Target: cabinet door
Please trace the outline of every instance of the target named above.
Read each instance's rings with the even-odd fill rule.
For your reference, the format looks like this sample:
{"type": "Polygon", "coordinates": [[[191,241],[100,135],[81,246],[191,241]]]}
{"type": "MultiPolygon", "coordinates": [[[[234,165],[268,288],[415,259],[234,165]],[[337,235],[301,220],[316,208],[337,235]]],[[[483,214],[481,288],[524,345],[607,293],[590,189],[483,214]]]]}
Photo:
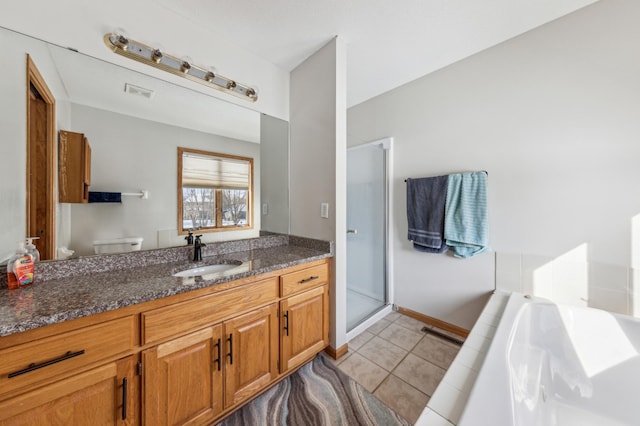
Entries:
{"type": "Polygon", "coordinates": [[[134,376],[134,358],[130,357],[104,365],[55,383],[37,389],[7,400],[0,402],[0,425],[137,425],[137,386],[134,376]]]}
{"type": "Polygon", "coordinates": [[[221,324],[164,343],[143,352],[144,378],[144,407],[145,425],[176,425],[201,424],[213,418],[222,411],[222,365],[221,324]]]}
{"type": "Polygon", "coordinates": [[[321,286],[281,301],[281,335],[282,373],[303,363],[325,348],[328,344],[328,317],[329,313],[328,286],[321,286]]]}
{"type": "Polygon", "coordinates": [[[85,196],[88,201],[88,188],[91,183],[91,149],[87,138],[85,136],[83,139],[83,158],[84,162],[83,171],[83,180],[85,196]]]}
{"type": "Polygon", "coordinates": [[[224,322],[226,350],[225,383],[225,409],[251,396],[258,390],[269,384],[278,374],[278,329],[277,304],[275,303],[228,321],[224,322]]]}
{"type": "Polygon", "coordinates": [[[58,166],[59,177],[58,178],[59,202],[72,203],[86,203],[88,200],[88,189],[91,182],[91,151],[89,143],[86,137],[81,133],[60,130],[58,150],[59,155],[58,166]]]}

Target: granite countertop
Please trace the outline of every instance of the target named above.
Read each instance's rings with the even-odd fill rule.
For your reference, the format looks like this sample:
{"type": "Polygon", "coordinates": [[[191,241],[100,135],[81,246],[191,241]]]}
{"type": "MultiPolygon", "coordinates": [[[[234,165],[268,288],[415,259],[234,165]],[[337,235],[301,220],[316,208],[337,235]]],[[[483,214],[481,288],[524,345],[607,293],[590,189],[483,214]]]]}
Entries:
{"type": "Polygon", "coordinates": [[[226,282],[330,257],[331,253],[323,250],[295,245],[283,245],[274,247],[253,249],[205,257],[202,262],[192,262],[185,260],[168,262],[134,268],[91,273],[52,279],[38,280],[30,287],[14,290],[0,288],[0,337],[33,329],[44,326],[121,308],[226,282]],[[191,277],[183,278],[171,276],[174,272],[202,265],[221,263],[241,260],[241,265],[227,271],[202,277],[191,277]]]}

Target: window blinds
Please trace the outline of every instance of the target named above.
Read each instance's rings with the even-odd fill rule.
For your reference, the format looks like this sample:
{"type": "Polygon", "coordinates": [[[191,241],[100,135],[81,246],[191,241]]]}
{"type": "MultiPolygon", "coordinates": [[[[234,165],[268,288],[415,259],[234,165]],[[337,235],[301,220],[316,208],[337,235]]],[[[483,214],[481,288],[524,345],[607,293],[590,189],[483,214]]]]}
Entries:
{"type": "Polygon", "coordinates": [[[182,181],[183,187],[200,187],[226,189],[243,189],[248,190],[250,181],[250,163],[245,160],[218,157],[202,155],[194,153],[184,152],[182,160],[182,181]]]}

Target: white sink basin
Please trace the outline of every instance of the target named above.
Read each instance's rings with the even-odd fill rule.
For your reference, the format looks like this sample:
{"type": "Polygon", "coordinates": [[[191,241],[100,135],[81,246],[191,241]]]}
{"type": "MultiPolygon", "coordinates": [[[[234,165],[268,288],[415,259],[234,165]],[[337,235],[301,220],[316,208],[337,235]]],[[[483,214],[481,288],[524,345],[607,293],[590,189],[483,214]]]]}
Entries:
{"type": "Polygon", "coordinates": [[[234,268],[238,268],[239,264],[233,263],[226,263],[224,264],[217,264],[202,266],[197,267],[177,272],[172,275],[175,277],[191,277],[207,275],[216,273],[220,273],[234,268]]]}

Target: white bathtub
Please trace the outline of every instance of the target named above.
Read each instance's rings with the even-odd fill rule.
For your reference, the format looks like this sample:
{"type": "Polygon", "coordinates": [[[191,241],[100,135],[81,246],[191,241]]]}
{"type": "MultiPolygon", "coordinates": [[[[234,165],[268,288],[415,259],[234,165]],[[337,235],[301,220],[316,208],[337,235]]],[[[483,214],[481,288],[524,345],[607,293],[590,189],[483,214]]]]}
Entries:
{"type": "Polygon", "coordinates": [[[640,320],[596,309],[557,305],[541,299],[531,300],[515,292],[510,297],[484,362],[469,396],[458,425],[467,426],[489,425],[496,426],[516,425],[521,426],[591,426],[640,425],[640,320]]]}

